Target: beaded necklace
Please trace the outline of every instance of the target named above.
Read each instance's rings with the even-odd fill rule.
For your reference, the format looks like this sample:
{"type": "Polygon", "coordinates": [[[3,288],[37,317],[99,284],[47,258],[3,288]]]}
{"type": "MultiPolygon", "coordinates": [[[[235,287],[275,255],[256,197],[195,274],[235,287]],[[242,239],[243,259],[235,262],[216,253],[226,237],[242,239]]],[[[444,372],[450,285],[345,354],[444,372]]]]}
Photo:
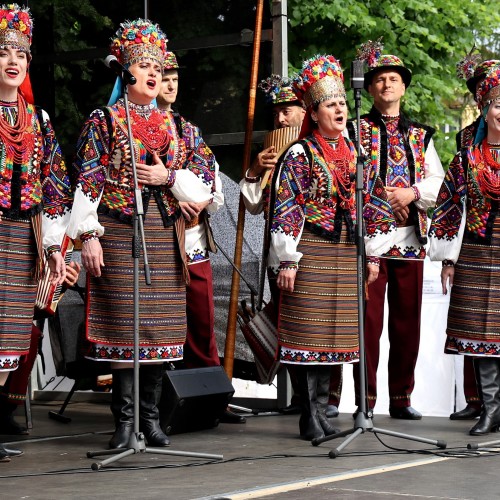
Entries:
{"type": "MultiPolygon", "coordinates": [[[[139,139],[149,153],[156,152],[161,156],[170,140],[170,136],[167,129],[163,115],[157,111],[154,105],[147,105],[143,106],[130,103],[130,112],[131,126],[134,136],[139,139]]],[[[125,108],[119,105],[118,112],[121,118],[125,120],[125,108]]]]}
{"type": "Polygon", "coordinates": [[[14,111],[17,106],[17,117],[14,113],[0,112],[0,141],[12,156],[14,163],[23,164],[27,159],[31,157],[33,152],[35,139],[34,134],[30,132],[29,128],[31,117],[27,110],[26,100],[18,93],[18,98],[16,103],[0,101],[0,107],[14,111]]]}
{"type": "Polygon", "coordinates": [[[490,146],[485,138],[482,143],[482,154],[484,162],[479,167],[477,176],[479,185],[484,194],[496,201],[500,201],[500,163],[495,160],[492,155],[490,146]]]}
{"type": "Polygon", "coordinates": [[[320,147],[329,169],[332,175],[332,182],[341,201],[340,205],[345,209],[353,207],[354,200],[351,196],[351,182],[349,166],[350,166],[350,151],[345,142],[344,137],[340,134],[338,138],[337,147],[333,148],[321,134],[315,129],[313,135],[316,141],[320,147]]]}

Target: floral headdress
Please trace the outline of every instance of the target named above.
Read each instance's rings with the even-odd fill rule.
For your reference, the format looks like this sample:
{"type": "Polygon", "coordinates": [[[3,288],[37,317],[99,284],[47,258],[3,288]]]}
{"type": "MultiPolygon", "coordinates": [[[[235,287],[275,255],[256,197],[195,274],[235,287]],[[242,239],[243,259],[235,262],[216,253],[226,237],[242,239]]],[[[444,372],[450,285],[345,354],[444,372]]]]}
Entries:
{"type": "Polygon", "coordinates": [[[298,99],[304,102],[307,108],[314,104],[318,104],[329,99],[346,96],[344,85],[343,71],[338,60],[333,55],[317,55],[305,61],[299,75],[293,80],[292,85],[293,90],[298,99]]]}
{"type": "Polygon", "coordinates": [[[273,74],[260,82],[258,86],[264,93],[266,97],[266,101],[270,104],[274,105],[288,103],[295,103],[300,104],[298,97],[294,93],[291,86],[292,82],[291,79],[275,74],[273,74]]]}
{"type": "Polygon", "coordinates": [[[475,98],[481,111],[480,120],[474,140],[474,144],[478,144],[482,142],[487,133],[486,116],[492,101],[500,98],[500,61],[498,61],[496,65],[491,66],[484,78],[478,86],[475,98]]]}
{"type": "Polygon", "coordinates": [[[29,9],[26,7],[21,7],[17,4],[5,4],[0,7],[0,48],[5,48],[9,46],[26,53],[30,55],[30,48],[32,40],[33,22],[29,9]]]}
{"type": "Polygon", "coordinates": [[[456,63],[456,73],[458,78],[468,80],[473,78],[475,70],[481,60],[481,56],[476,50],[475,44],[471,50],[466,56],[456,63]]]}
{"type": "Polygon", "coordinates": [[[142,60],[150,60],[159,63],[163,69],[168,39],[159,26],[146,19],[138,19],[133,21],[127,21],[121,24],[112,41],[110,49],[112,54],[116,56],[119,62],[124,65],[129,66],[142,60]]]}
{"type": "Polygon", "coordinates": [[[480,107],[484,108],[492,101],[500,97],[500,61],[497,61],[497,64],[491,66],[483,80],[479,85],[476,94],[476,99],[480,107]]]}
{"type": "Polygon", "coordinates": [[[369,40],[361,45],[357,52],[357,59],[364,61],[367,63],[369,69],[364,76],[364,86],[365,90],[368,90],[368,86],[370,85],[375,74],[382,70],[392,70],[398,72],[401,76],[406,87],[410,85],[412,77],[411,71],[405,67],[403,61],[397,56],[390,54],[382,54],[383,49],[382,38],[377,39],[379,40],[373,41],[369,40]]]}
{"type": "Polygon", "coordinates": [[[465,56],[462,60],[457,63],[457,76],[460,78],[466,79],[466,84],[470,92],[476,97],[476,88],[478,84],[486,75],[491,68],[500,62],[499,60],[490,59],[490,60],[481,61],[481,54],[472,52],[476,49],[474,46],[470,53],[465,56]]]}
{"type": "Polygon", "coordinates": [[[179,67],[176,56],[175,56],[174,52],[170,51],[166,51],[165,55],[164,70],[164,71],[171,70],[175,70],[179,69],[179,67]]]}

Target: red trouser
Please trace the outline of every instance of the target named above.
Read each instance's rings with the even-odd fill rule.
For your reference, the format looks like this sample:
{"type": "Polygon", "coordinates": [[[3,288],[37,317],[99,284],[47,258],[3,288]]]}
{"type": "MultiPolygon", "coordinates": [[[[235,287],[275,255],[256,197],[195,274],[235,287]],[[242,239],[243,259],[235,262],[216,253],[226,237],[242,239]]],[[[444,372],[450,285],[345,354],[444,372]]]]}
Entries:
{"type": "MultiPolygon", "coordinates": [[[[389,351],[388,373],[390,406],[395,407],[408,407],[411,403],[411,396],[414,386],[414,370],[418,355],[420,335],[420,319],[422,299],[423,261],[417,260],[381,259],[378,279],[368,287],[368,299],[366,303],[365,320],[365,335],[368,408],[374,408],[377,395],[377,372],[380,349],[380,339],[383,329],[385,292],[387,287],[387,294],[389,310],[388,325],[388,333],[390,346],[389,351]]],[[[359,369],[356,363],[354,370],[356,402],[359,406],[359,369]]]]}
{"type": "Polygon", "coordinates": [[[482,403],[478,391],[473,362],[474,356],[463,356],[464,360],[464,391],[465,399],[468,405],[473,407],[477,409],[481,409],[482,403]]]}
{"type": "Polygon", "coordinates": [[[23,404],[26,399],[28,381],[34,365],[38,352],[39,343],[42,336],[41,330],[33,324],[31,334],[31,340],[29,352],[21,357],[18,368],[9,374],[7,381],[4,387],[3,394],[7,399],[9,403],[19,404],[23,404]]]}
{"type": "Polygon", "coordinates": [[[187,330],[186,341],[184,345],[184,361],[186,368],[199,368],[220,365],[214,330],[213,276],[210,261],[209,260],[189,265],[190,284],[186,288],[186,300],[187,330]]]}

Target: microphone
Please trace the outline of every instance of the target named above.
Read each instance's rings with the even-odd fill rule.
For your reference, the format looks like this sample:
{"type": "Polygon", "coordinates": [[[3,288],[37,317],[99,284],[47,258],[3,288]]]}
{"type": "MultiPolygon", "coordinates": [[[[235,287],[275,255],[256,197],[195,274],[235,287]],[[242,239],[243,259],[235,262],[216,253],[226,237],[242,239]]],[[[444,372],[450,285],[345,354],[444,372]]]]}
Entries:
{"type": "Polygon", "coordinates": [[[114,55],[108,55],[103,61],[106,66],[111,69],[119,76],[124,80],[125,84],[134,85],[137,81],[130,71],[123,66],[117,59],[114,55]]]}
{"type": "Polygon", "coordinates": [[[351,65],[351,87],[355,90],[359,89],[360,90],[364,88],[364,62],[358,59],[354,59],[351,65]]]}

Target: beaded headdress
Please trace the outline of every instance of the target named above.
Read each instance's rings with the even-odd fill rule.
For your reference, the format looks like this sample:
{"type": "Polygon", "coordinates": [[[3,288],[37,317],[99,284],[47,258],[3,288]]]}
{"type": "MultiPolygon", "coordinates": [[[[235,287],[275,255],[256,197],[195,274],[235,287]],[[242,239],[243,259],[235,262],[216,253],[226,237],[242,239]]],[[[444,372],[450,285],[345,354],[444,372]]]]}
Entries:
{"type": "Polygon", "coordinates": [[[29,9],[26,7],[21,7],[17,4],[5,4],[0,7],[0,48],[5,48],[9,46],[26,53],[30,55],[30,48],[32,40],[33,22],[29,9]]]}
{"type": "Polygon", "coordinates": [[[112,41],[110,49],[112,54],[116,56],[119,62],[124,65],[129,66],[142,60],[148,60],[158,62],[163,69],[168,39],[159,26],[146,19],[138,19],[133,21],[127,21],[121,24],[112,41]]]}
{"type": "Polygon", "coordinates": [[[364,87],[367,91],[375,74],[382,70],[390,70],[398,72],[401,76],[406,87],[409,87],[412,77],[411,71],[405,67],[403,61],[397,56],[389,54],[382,54],[383,48],[382,37],[375,41],[369,41],[361,45],[357,52],[357,59],[367,62],[368,70],[364,75],[364,87]]]}
{"type": "Polygon", "coordinates": [[[176,56],[175,56],[174,52],[170,51],[166,51],[165,54],[164,71],[171,70],[177,70],[180,68],[179,67],[176,56]]]}
{"type": "Polygon", "coordinates": [[[496,62],[498,63],[492,66],[491,66],[485,76],[483,81],[480,83],[476,93],[476,99],[482,109],[490,102],[500,97],[500,62],[496,62]]]}
{"type": "Polygon", "coordinates": [[[476,97],[476,86],[485,76],[491,68],[500,62],[499,60],[490,59],[490,60],[481,61],[481,55],[478,53],[474,53],[475,47],[461,60],[457,64],[457,76],[466,80],[466,84],[470,92],[476,97]]]}
{"type": "Polygon", "coordinates": [[[260,82],[258,86],[265,94],[267,103],[273,105],[291,103],[295,103],[300,104],[298,97],[294,93],[291,86],[292,82],[291,79],[275,74],[273,74],[260,82]]]}
{"type": "Polygon", "coordinates": [[[317,55],[303,62],[302,69],[298,76],[293,79],[292,86],[293,90],[298,99],[304,102],[307,108],[314,104],[318,104],[329,99],[341,97],[345,98],[346,94],[343,82],[343,71],[338,60],[333,55],[317,55]]]}

